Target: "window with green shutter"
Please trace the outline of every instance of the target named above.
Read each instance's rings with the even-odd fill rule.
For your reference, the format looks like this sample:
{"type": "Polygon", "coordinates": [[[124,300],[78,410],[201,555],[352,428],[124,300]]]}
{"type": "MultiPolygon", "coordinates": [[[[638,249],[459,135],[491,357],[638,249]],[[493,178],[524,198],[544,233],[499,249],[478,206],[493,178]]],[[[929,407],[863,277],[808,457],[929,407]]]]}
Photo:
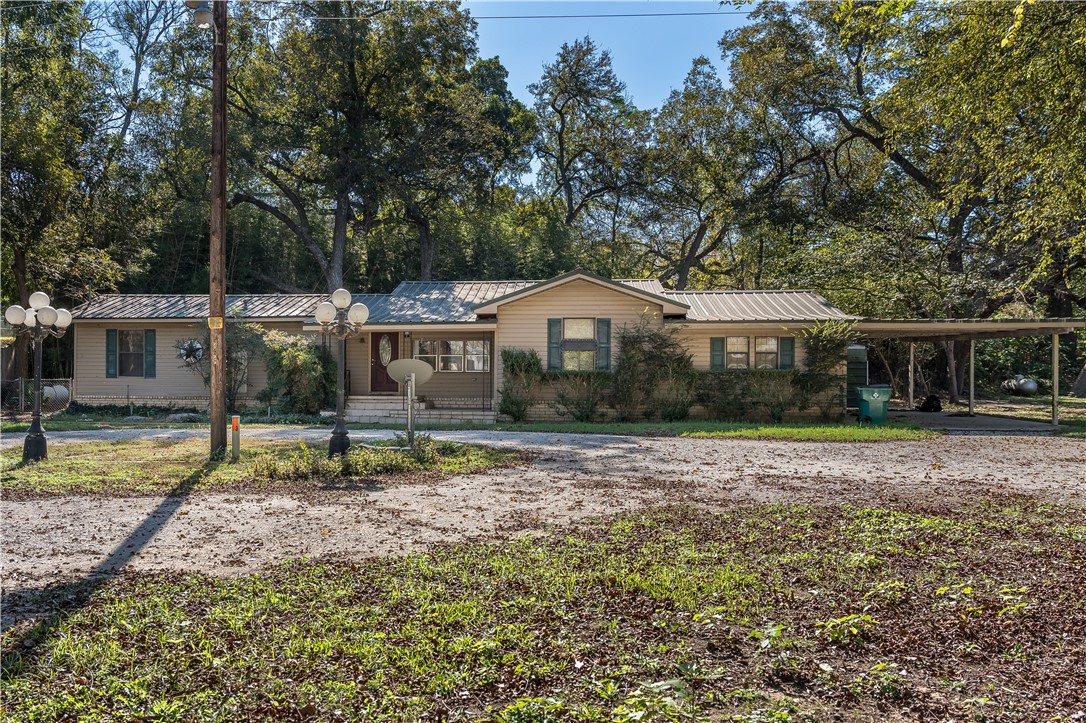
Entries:
{"type": "Polygon", "coordinates": [[[595,367],[599,370],[609,370],[611,365],[611,320],[607,318],[598,318],[596,321],[596,354],[595,367]]]}
{"type": "Polygon", "coordinates": [[[562,368],[562,319],[548,319],[547,369],[552,370],[557,370],[562,368]]]}
{"type": "Polygon", "coordinates": [[[146,378],[155,378],[156,374],[156,331],[153,329],[144,330],[144,357],[143,376],[146,378]]]}
{"type": "Polygon", "coordinates": [[[721,337],[710,338],[710,370],[725,370],[725,340],[721,337]]]}
{"type": "Polygon", "coordinates": [[[779,350],[779,363],[781,369],[791,369],[795,367],[795,337],[787,336],[789,337],[780,337],[778,346],[779,350]]]}
{"type": "Polygon", "coordinates": [[[106,368],[105,372],[107,378],[116,378],[118,375],[118,341],[116,329],[106,329],[106,368]]]}

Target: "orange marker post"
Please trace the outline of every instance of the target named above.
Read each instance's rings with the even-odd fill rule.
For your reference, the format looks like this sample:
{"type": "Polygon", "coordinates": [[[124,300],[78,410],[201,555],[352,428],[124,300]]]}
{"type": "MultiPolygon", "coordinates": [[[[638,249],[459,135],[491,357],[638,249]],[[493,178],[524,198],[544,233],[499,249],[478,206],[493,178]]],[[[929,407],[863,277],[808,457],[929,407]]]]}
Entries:
{"type": "Polygon", "coordinates": [[[233,415],[232,418],[231,428],[232,432],[232,449],[231,458],[233,462],[238,462],[240,457],[240,417],[237,415],[233,415]]]}

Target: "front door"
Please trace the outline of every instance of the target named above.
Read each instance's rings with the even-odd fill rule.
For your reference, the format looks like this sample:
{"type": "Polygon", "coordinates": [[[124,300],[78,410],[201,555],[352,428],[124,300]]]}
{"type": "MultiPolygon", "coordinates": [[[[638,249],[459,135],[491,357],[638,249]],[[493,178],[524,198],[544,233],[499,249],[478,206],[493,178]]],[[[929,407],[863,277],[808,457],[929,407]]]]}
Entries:
{"type": "Polygon", "coordinates": [[[398,358],[399,344],[399,336],[397,332],[380,332],[371,334],[371,392],[375,393],[388,392],[394,393],[399,391],[399,384],[388,375],[387,368],[388,364],[398,358]]]}

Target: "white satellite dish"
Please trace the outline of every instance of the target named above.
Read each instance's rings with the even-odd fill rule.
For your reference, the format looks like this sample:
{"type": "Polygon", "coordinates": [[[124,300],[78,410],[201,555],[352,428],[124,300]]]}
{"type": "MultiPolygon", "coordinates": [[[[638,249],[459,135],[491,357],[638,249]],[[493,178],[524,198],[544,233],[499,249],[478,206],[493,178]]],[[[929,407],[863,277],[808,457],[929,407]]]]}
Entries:
{"type": "Polygon", "coordinates": [[[411,374],[415,374],[415,386],[424,384],[431,379],[434,370],[428,363],[419,359],[405,358],[390,362],[387,366],[387,374],[401,384],[406,384],[411,374]]]}

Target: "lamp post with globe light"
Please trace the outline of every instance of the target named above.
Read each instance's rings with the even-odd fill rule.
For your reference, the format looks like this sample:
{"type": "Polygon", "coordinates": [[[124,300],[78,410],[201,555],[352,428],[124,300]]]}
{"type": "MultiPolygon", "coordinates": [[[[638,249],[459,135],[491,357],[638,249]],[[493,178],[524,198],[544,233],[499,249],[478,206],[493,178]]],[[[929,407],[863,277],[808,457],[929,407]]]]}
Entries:
{"type": "Polygon", "coordinates": [[[24,441],[23,462],[42,460],[47,458],[47,442],[41,422],[42,378],[41,372],[42,362],[42,341],[47,336],[62,337],[73,320],[71,313],[65,309],[56,309],[51,306],[49,296],[43,292],[33,292],[29,298],[30,309],[26,309],[18,305],[11,305],[5,311],[5,318],[12,326],[16,333],[29,335],[33,344],[35,374],[33,412],[32,421],[24,441]]]}
{"type": "Polygon", "coordinates": [[[336,337],[339,341],[337,352],[337,396],[336,419],[329,446],[329,458],[346,453],[350,446],[350,442],[344,416],[345,392],[345,355],[347,338],[360,333],[369,315],[368,307],[361,303],[352,304],[352,294],[341,287],[331,294],[330,301],[320,302],[315,311],[315,320],[320,324],[322,333],[336,337]]]}

